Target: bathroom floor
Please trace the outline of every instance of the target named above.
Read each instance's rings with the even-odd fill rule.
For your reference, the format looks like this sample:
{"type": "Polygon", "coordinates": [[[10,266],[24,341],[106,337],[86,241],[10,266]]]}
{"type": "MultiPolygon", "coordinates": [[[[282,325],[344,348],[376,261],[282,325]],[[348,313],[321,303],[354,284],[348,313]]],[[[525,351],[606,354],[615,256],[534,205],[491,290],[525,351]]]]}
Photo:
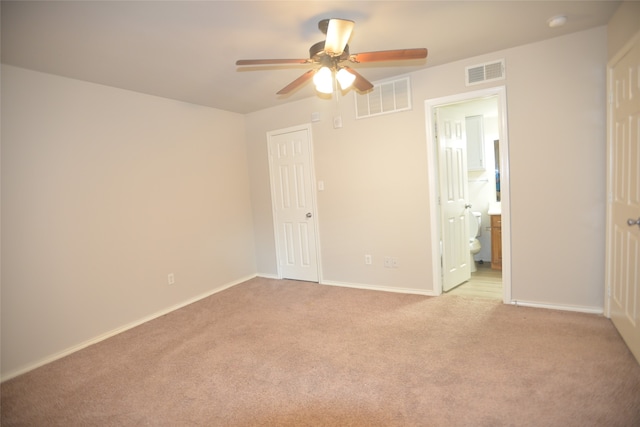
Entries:
{"type": "Polygon", "coordinates": [[[489,261],[482,264],[477,263],[477,271],[471,273],[471,279],[448,292],[448,294],[455,295],[479,297],[502,300],[503,296],[502,277],[502,272],[499,270],[492,270],[489,261]]]}

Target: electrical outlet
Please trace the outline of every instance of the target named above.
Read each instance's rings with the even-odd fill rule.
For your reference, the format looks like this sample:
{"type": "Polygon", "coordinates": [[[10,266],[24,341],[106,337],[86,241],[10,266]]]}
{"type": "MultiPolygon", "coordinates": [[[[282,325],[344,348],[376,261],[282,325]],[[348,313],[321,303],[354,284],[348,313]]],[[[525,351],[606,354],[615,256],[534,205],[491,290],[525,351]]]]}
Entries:
{"type": "Polygon", "coordinates": [[[368,254],[366,254],[365,257],[365,264],[367,265],[371,265],[372,263],[372,256],[368,254]]]}
{"type": "Polygon", "coordinates": [[[384,267],[387,268],[397,268],[399,267],[399,263],[398,258],[392,257],[385,257],[384,260],[384,267]]]}
{"type": "Polygon", "coordinates": [[[175,277],[173,273],[168,274],[167,282],[168,280],[168,285],[172,285],[175,284],[175,277]]]}

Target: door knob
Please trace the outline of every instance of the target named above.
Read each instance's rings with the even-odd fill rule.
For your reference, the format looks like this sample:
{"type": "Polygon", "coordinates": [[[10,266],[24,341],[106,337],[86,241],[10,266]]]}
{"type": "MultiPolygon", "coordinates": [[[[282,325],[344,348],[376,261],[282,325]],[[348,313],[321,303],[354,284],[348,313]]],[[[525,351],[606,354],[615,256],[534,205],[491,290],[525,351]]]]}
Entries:
{"type": "Polygon", "coordinates": [[[627,223],[629,226],[638,225],[640,228],[640,217],[636,220],[632,219],[628,219],[627,222],[627,223]]]}
{"type": "Polygon", "coordinates": [[[306,218],[310,218],[312,217],[312,213],[310,212],[309,211],[306,215],[306,218]]]}

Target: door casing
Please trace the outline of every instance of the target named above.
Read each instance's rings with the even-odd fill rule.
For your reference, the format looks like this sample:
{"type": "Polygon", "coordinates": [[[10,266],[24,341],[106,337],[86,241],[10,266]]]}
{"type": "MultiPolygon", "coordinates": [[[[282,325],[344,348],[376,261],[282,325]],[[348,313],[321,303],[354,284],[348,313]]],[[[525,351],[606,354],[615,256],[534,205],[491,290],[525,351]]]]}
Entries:
{"type": "Polygon", "coordinates": [[[435,127],[435,121],[434,116],[436,108],[449,104],[473,100],[490,96],[497,96],[498,102],[499,130],[500,146],[499,150],[500,158],[501,198],[502,220],[502,261],[503,303],[512,303],[511,290],[511,250],[510,187],[509,149],[506,92],[505,86],[499,86],[426,100],[425,105],[427,144],[429,189],[430,195],[430,222],[433,280],[434,285],[433,294],[438,295],[442,294],[441,235],[439,195],[439,179],[437,159],[438,149],[434,131],[435,127]]]}

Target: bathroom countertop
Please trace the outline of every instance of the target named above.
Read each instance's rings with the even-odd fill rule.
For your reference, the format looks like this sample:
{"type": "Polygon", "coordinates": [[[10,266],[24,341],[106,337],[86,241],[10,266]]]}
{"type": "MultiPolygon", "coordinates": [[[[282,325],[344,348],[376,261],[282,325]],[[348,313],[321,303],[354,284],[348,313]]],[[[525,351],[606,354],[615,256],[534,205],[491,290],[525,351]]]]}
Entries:
{"type": "Polygon", "coordinates": [[[488,215],[501,215],[501,202],[490,202],[488,211],[488,215]]]}

